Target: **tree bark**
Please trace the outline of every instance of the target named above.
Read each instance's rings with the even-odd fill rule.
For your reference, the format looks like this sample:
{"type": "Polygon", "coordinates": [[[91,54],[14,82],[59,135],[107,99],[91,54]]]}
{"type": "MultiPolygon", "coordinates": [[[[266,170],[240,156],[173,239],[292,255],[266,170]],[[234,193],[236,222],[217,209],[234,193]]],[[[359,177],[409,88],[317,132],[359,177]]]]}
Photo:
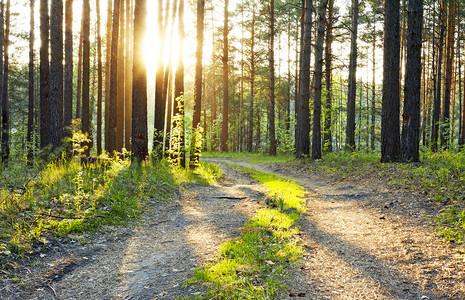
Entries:
{"type": "Polygon", "coordinates": [[[195,80],[194,93],[194,100],[193,123],[192,127],[193,129],[193,140],[191,148],[191,152],[190,167],[194,167],[198,164],[199,158],[198,149],[195,148],[198,142],[196,133],[198,132],[201,117],[202,97],[202,72],[203,66],[202,62],[203,56],[204,32],[205,4],[205,0],[197,0],[197,37],[196,60],[195,80]]]}
{"type": "Polygon", "coordinates": [[[322,81],[323,73],[322,75],[323,59],[323,46],[325,34],[326,12],[328,0],[321,0],[320,5],[319,11],[318,28],[316,48],[315,57],[315,92],[313,108],[313,124],[312,147],[312,159],[321,159],[322,153],[321,148],[322,144],[321,133],[321,107],[322,81]]]}
{"type": "Polygon", "coordinates": [[[313,5],[312,0],[305,0],[305,7],[304,26],[302,38],[302,48],[300,60],[299,85],[299,100],[296,107],[297,113],[296,140],[296,157],[300,158],[310,153],[310,120],[309,122],[310,114],[309,110],[310,86],[310,65],[311,45],[312,15],[313,5]]]}
{"type": "MultiPolygon", "coordinates": [[[[49,47],[50,43],[49,36],[49,19],[48,0],[40,0],[40,34],[41,38],[40,55],[40,145],[42,149],[46,147],[50,144],[50,76],[49,53],[49,47]]],[[[3,30],[0,30],[2,34],[0,38],[0,49],[3,49],[3,30]]],[[[0,22],[1,28],[3,28],[3,9],[0,18],[0,22]]],[[[3,65],[3,60],[0,67],[0,69],[3,65]]]]}
{"type": "Polygon", "coordinates": [[[422,65],[421,63],[422,33],[423,5],[423,0],[409,0],[408,9],[408,24],[406,73],[404,89],[403,127],[402,130],[402,159],[406,162],[419,162],[420,119],[421,78],[422,65]]]}
{"type": "Polygon", "coordinates": [[[116,148],[118,152],[122,152],[124,144],[124,139],[125,119],[124,121],[125,113],[125,79],[125,60],[124,56],[125,48],[125,43],[127,43],[127,40],[125,41],[125,0],[120,0],[119,5],[119,33],[118,40],[119,38],[118,56],[117,60],[118,60],[117,84],[118,88],[117,97],[117,118],[116,148]]]}
{"type": "Polygon", "coordinates": [[[9,50],[10,16],[10,0],[8,0],[6,5],[5,16],[5,25],[3,39],[4,39],[3,52],[4,59],[3,64],[3,72],[2,107],[2,162],[7,164],[10,154],[10,104],[8,88],[9,88],[9,50]]]}
{"type": "Polygon", "coordinates": [[[98,79],[97,104],[97,132],[96,136],[97,142],[97,155],[100,155],[102,152],[102,112],[103,84],[103,80],[102,75],[103,77],[102,52],[101,32],[100,11],[100,0],[96,0],[97,25],[97,46],[98,66],[97,75],[98,79]]]}
{"type": "Polygon", "coordinates": [[[132,149],[133,157],[139,162],[144,161],[148,154],[148,139],[147,116],[147,72],[144,57],[144,47],[143,47],[146,28],[146,18],[147,12],[146,5],[146,0],[135,0],[134,11],[134,34],[133,71],[133,82],[132,105],[132,149]]]}
{"type": "Polygon", "coordinates": [[[270,100],[268,110],[268,129],[270,141],[270,149],[269,154],[275,156],[277,151],[275,127],[275,68],[274,64],[275,64],[274,52],[275,18],[274,0],[270,0],[270,56],[269,66],[270,78],[270,100]]]}
{"type": "Polygon", "coordinates": [[[64,127],[68,129],[66,129],[66,136],[71,137],[72,135],[71,124],[72,118],[73,96],[73,25],[72,27],[73,19],[73,0],[66,0],[65,5],[65,50],[64,91],[64,127]]]}
{"type": "Polygon", "coordinates": [[[51,127],[50,136],[51,140],[50,141],[53,147],[56,148],[60,146],[63,135],[63,90],[64,86],[63,75],[63,0],[52,0],[51,5],[51,19],[50,23],[51,33],[51,65],[50,63],[51,79],[50,92],[51,108],[50,123],[51,127]]]}
{"type": "Polygon", "coordinates": [[[351,48],[349,68],[348,90],[347,109],[347,116],[346,139],[346,150],[354,151],[356,149],[355,138],[355,127],[356,129],[355,117],[356,111],[355,113],[356,94],[357,84],[356,80],[357,58],[357,40],[358,24],[359,4],[359,0],[352,0],[352,20],[351,43],[351,48]]]}
{"type": "Polygon", "coordinates": [[[125,63],[125,115],[124,144],[126,149],[131,149],[132,116],[132,60],[133,38],[131,32],[131,28],[133,25],[133,13],[132,0],[126,0],[126,42],[125,46],[126,50],[125,63]]]}
{"type": "Polygon", "coordinates": [[[109,115],[109,129],[108,146],[108,150],[112,155],[117,149],[117,103],[118,89],[117,85],[118,83],[117,79],[118,65],[118,49],[119,45],[118,41],[119,27],[119,10],[120,0],[114,0],[113,7],[113,14],[111,48],[110,92],[109,115]]]}
{"type": "Polygon", "coordinates": [[[250,88],[249,111],[249,121],[248,144],[248,151],[251,152],[253,151],[253,143],[254,121],[254,96],[255,90],[254,92],[255,82],[255,48],[254,50],[255,44],[255,28],[256,16],[255,9],[253,9],[252,21],[251,28],[251,38],[250,49],[251,53],[250,66],[250,88]]]}
{"type": "Polygon", "coordinates": [[[34,46],[35,36],[34,27],[35,5],[35,0],[30,0],[30,22],[29,45],[29,63],[28,96],[28,112],[27,135],[27,156],[28,164],[31,165],[32,164],[33,156],[34,142],[33,138],[34,134],[34,111],[35,107],[34,105],[35,101],[34,97],[35,93],[34,84],[34,46]]]}
{"type": "Polygon", "coordinates": [[[324,132],[323,143],[325,152],[330,153],[333,151],[332,142],[332,53],[333,31],[333,14],[334,0],[328,0],[328,16],[326,24],[327,24],[325,40],[325,81],[326,95],[324,119],[324,132]]]}
{"type": "Polygon", "coordinates": [[[381,163],[400,161],[400,129],[399,120],[400,106],[399,83],[400,44],[399,31],[399,0],[385,0],[385,7],[384,53],[383,82],[382,116],[381,137],[381,163]]]}
{"type": "Polygon", "coordinates": [[[83,30],[84,19],[81,15],[81,23],[80,34],[78,52],[78,59],[77,76],[76,97],[76,105],[75,118],[78,119],[82,119],[82,70],[83,48],[83,30]]]}
{"type": "Polygon", "coordinates": [[[222,59],[223,65],[223,117],[222,124],[221,147],[221,152],[228,152],[228,144],[229,110],[229,70],[228,66],[229,58],[229,46],[228,42],[229,27],[228,20],[229,14],[228,10],[229,4],[229,0],[225,0],[224,7],[224,17],[223,48],[223,55],[222,59]]]}
{"type": "Polygon", "coordinates": [[[111,61],[112,29],[112,0],[108,0],[107,6],[107,15],[106,38],[106,50],[105,81],[105,107],[104,120],[105,127],[104,131],[105,149],[108,150],[109,148],[109,143],[110,121],[109,117],[110,105],[110,79],[111,61]]]}

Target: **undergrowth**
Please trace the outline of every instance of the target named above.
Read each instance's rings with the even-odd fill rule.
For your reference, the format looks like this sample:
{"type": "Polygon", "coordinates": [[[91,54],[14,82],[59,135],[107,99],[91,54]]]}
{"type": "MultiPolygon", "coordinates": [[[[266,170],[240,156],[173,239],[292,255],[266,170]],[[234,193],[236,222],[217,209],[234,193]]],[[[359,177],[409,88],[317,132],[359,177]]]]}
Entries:
{"type": "Polygon", "coordinates": [[[426,195],[436,203],[444,207],[438,215],[432,217],[440,234],[447,240],[462,245],[465,241],[465,153],[451,150],[435,153],[423,148],[421,154],[421,163],[405,164],[398,163],[390,164],[381,164],[379,153],[349,152],[341,152],[324,156],[322,160],[314,163],[317,167],[340,179],[365,174],[372,175],[387,176],[390,184],[395,187],[420,192],[426,195]]]}
{"type": "Polygon", "coordinates": [[[203,152],[201,156],[210,157],[225,157],[237,159],[244,159],[248,160],[252,162],[263,162],[261,163],[270,162],[287,162],[293,160],[294,156],[291,154],[279,154],[275,156],[268,155],[263,153],[241,152],[203,152]]]}
{"type": "Polygon", "coordinates": [[[188,281],[189,284],[198,283],[205,283],[209,289],[205,295],[196,297],[200,299],[271,299],[277,297],[277,292],[285,287],[283,280],[287,275],[289,264],[298,261],[302,254],[302,249],[297,236],[298,230],[295,223],[305,210],[305,204],[303,199],[304,189],[292,181],[286,180],[276,175],[260,172],[254,169],[235,166],[239,170],[259,180],[268,190],[267,207],[257,211],[254,217],[246,223],[239,238],[227,242],[220,245],[220,257],[203,267],[196,270],[193,278],[188,281]]]}
{"type": "Polygon", "coordinates": [[[168,201],[175,196],[177,187],[190,183],[211,184],[221,176],[221,171],[212,164],[202,163],[195,171],[185,170],[172,166],[166,161],[155,163],[132,164],[128,158],[110,158],[102,155],[93,163],[82,164],[80,159],[77,155],[70,160],[61,159],[41,167],[37,166],[32,168],[23,163],[5,167],[0,170],[0,260],[17,257],[31,251],[36,243],[47,243],[47,238],[51,236],[67,237],[78,234],[93,232],[105,225],[121,225],[140,217],[148,201],[168,201]]]}

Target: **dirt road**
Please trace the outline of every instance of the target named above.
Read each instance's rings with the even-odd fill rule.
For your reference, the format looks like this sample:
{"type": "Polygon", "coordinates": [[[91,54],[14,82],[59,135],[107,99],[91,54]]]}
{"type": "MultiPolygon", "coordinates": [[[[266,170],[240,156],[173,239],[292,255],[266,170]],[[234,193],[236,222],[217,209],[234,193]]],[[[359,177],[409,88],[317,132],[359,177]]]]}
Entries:
{"type": "Polygon", "coordinates": [[[429,210],[426,205],[413,205],[419,200],[406,192],[392,191],[384,185],[367,185],[362,182],[336,182],[331,178],[308,172],[301,166],[291,166],[283,164],[259,163],[221,158],[205,158],[222,166],[225,176],[224,181],[214,186],[192,185],[179,193],[179,197],[169,203],[153,202],[147,208],[147,212],[138,224],[124,228],[109,228],[84,240],[50,245],[37,253],[34,259],[19,263],[18,269],[25,278],[18,282],[0,282],[1,299],[174,299],[186,295],[194,296],[201,293],[203,287],[195,286],[186,287],[182,284],[192,275],[195,268],[216,256],[221,243],[237,236],[241,227],[260,205],[264,190],[256,181],[236,172],[225,162],[251,167],[292,179],[307,189],[307,213],[300,219],[301,237],[307,245],[302,264],[292,272],[289,289],[282,299],[465,299],[465,279],[463,260],[457,259],[456,254],[438,240],[428,221],[422,217],[420,210],[429,210]]]}

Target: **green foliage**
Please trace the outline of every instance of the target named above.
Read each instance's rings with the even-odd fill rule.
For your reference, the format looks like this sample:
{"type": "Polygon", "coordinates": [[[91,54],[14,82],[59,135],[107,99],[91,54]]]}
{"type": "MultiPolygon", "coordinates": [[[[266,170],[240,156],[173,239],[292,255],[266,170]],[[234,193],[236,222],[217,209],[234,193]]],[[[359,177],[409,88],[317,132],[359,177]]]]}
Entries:
{"type": "Polygon", "coordinates": [[[240,237],[220,245],[220,255],[218,259],[195,271],[195,275],[188,283],[202,282],[208,284],[209,290],[201,299],[265,299],[276,298],[277,292],[285,287],[283,280],[287,275],[287,269],[290,263],[296,263],[302,255],[302,250],[297,237],[298,231],[295,224],[305,209],[305,204],[303,200],[303,189],[294,182],[286,180],[274,175],[257,171],[253,169],[245,169],[235,166],[257,179],[271,191],[267,195],[275,200],[270,206],[257,211],[255,216],[247,222],[240,237]],[[283,203],[280,208],[276,208],[279,202],[283,203]],[[294,208],[288,211],[283,207],[294,208]]]}
{"type": "Polygon", "coordinates": [[[267,154],[261,153],[239,152],[204,152],[201,156],[210,157],[225,157],[237,159],[243,159],[248,160],[252,162],[287,162],[293,160],[294,158],[292,154],[285,153],[274,156],[271,156],[267,154]]]}

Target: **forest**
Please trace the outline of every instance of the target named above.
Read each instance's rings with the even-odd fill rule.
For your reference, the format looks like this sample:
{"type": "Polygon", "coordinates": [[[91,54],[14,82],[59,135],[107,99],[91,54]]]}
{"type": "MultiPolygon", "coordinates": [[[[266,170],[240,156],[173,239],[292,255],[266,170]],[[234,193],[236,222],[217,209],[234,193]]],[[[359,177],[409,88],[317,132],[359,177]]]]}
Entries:
{"type": "Polygon", "coordinates": [[[465,299],[465,212],[464,208],[465,136],[465,77],[462,58],[465,3],[460,0],[187,0],[0,0],[0,293],[7,299],[348,299],[465,299]]]}

